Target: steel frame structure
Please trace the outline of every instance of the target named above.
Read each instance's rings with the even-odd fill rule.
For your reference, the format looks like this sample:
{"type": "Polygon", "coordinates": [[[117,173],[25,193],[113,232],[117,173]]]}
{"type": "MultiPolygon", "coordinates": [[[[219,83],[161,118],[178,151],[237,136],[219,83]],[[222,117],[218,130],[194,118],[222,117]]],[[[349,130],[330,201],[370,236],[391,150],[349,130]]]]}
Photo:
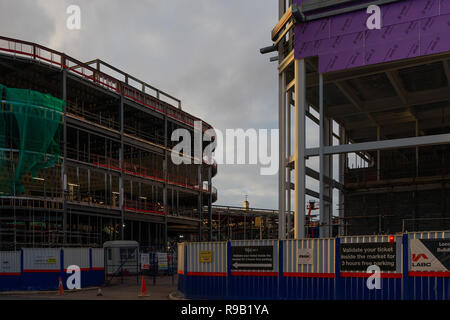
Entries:
{"type": "MultiPolygon", "coordinates": [[[[212,230],[206,231],[211,225],[211,206],[217,199],[217,190],[212,184],[212,179],[217,173],[217,165],[203,161],[201,165],[194,164],[178,167],[170,162],[172,144],[169,140],[169,131],[179,127],[195,132],[194,121],[200,120],[181,110],[181,101],[100,60],[84,63],[57,51],[29,42],[4,37],[0,37],[0,65],[5,71],[0,77],[0,82],[13,87],[38,90],[57,96],[66,102],[63,118],[61,143],[62,149],[61,162],[57,167],[42,171],[45,178],[40,178],[39,185],[25,196],[10,196],[0,195],[1,206],[4,212],[0,219],[0,224],[13,219],[14,228],[0,229],[0,241],[14,237],[14,247],[25,245],[101,245],[105,228],[114,230],[107,239],[111,240],[140,237],[145,243],[152,243],[155,238],[159,244],[167,244],[169,228],[174,232],[188,232],[201,237],[211,236],[212,230]],[[45,222],[47,231],[34,230],[35,219],[40,215],[45,222]],[[87,241],[80,242],[76,235],[84,226],[88,229],[87,241]],[[16,211],[21,213],[27,230],[18,230],[16,211]],[[48,178],[60,176],[59,183],[48,183],[48,178]],[[52,233],[59,241],[46,243],[52,233]],[[208,216],[203,216],[203,204],[209,207],[208,216]],[[18,236],[28,240],[16,245],[18,236]],[[57,225],[56,229],[48,229],[51,223],[57,225]],[[94,228],[100,237],[92,237],[94,228]],[[114,77],[108,74],[107,68],[115,73],[114,77]],[[148,120],[153,129],[144,126],[148,120]],[[9,212],[14,212],[14,216],[9,217],[9,212]],[[148,225],[148,233],[143,230],[148,225]],[[145,118],[143,123],[138,117],[145,118]],[[34,239],[40,233],[39,240],[34,239]],[[148,239],[142,239],[144,233],[148,239]]],[[[208,124],[203,122],[202,132],[213,128],[208,124]]],[[[10,147],[7,154],[15,154],[10,147]]]]}
{"type": "MultiPolygon", "coordinates": [[[[409,182],[412,189],[421,190],[419,174],[419,151],[422,147],[450,145],[450,135],[447,129],[440,133],[425,134],[423,130],[440,126],[426,119],[421,120],[411,108],[417,105],[450,101],[450,66],[448,53],[422,57],[326,74],[319,74],[317,64],[317,57],[298,59],[294,58],[294,26],[300,17],[297,6],[292,4],[292,0],[279,0],[279,20],[272,32],[273,46],[261,49],[262,54],[277,50],[278,56],[270,61],[278,61],[279,95],[279,106],[278,111],[280,134],[279,183],[279,239],[290,238],[291,222],[290,215],[285,214],[290,211],[292,193],[294,189],[294,239],[305,238],[305,225],[306,195],[319,199],[320,203],[320,238],[332,237],[333,197],[333,190],[337,189],[339,193],[339,216],[343,221],[349,218],[344,216],[344,195],[349,185],[344,183],[348,153],[355,153],[362,159],[368,163],[375,160],[378,184],[382,185],[380,156],[381,152],[387,150],[415,149],[416,176],[409,182]],[[442,63],[449,86],[416,93],[408,93],[399,75],[400,70],[435,63],[442,63]],[[347,83],[357,78],[379,75],[385,77],[397,96],[373,101],[363,101],[360,94],[347,83]],[[353,126],[341,121],[347,115],[352,115],[344,105],[340,108],[326,106],[324,88],[332,83],[349,102],[347,106],[356,114],[365,116],[368,120],[356,122],[353,126]],[[319,126],[319,146],[314,148],[306,148],[306,121],[307,117],[319,126]],[[403,133],[403,127],[392,128],[386,125],[414,123],[415,128],[414,137],[403,133]],[[319,157],[319,173],[307,167],[306,160],[312,157],[319,157]],[[307,189],[306,176],[319,181],[319,192],[307,189]],[[333,155],[338,155],[338,181],[333,180],[333,155]],[[388,113],[401,106],[405,119],[388,113]],[[364,126],[376,126],[376,137],[364,130],[364,126]],[[333,131],[333,123],[339,124],[338,134],[333,131]],[[353,141],[353,136],[360,137],[358,142],[353,141]],[[337,140],[339,145],[334,145],[333,140],[337,140]],[[316,116],[311,112],[311,108],[315,110],[316,116]]],[[[365,185],[351,187],[358,192],[382,192],[376,187],[369,188],[365,185]]],[[[447,178],[441,177],[430,178],[445,189],[447,178]]],[[[318,4],[314,1],[306,1],[301,5],[305,8],[316,8],[318,4]]],[[[387,186],[390,182],[392,190],[404,188],[386,180],[387,186]]],[[[344,223],[339,226],[339,234],[344,235],[344,223]]],[[[448,122],[444,117],[442,128],[448,122]]],[[[328,1],[331,5],[335,5],[337,1],[328,1]]],[[[447,212],[444,206],[443,215],[447,212]]]]}

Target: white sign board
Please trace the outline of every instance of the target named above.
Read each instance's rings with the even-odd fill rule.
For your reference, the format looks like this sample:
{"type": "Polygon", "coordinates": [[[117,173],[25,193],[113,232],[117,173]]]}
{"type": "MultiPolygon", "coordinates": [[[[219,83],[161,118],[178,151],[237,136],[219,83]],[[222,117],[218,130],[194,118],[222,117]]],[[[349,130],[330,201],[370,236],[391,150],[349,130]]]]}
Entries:
{"type": "Polygon", "coordinates": [[[168,264],[167,253],[157,253],[158,264],[159,270],[167,270],[168,268],[168,264]]]}
{"type": "Polygon", "coordinates": [[[410,251],[411,271],[422,272],[446,272],[450,270],[450,239],[410,239],[410,251]]]}
{"type": "Polygon", "coordinates": [[[297,253],[297,262],[298,264],[307,265],[312,265],[313,263],[313,249],[309,248],[298,248],[297,253]]]}
{"type": "Polygon", "coordinates": [[[60,270],[60,249],[48,248],[23,248],[24,256],[24,270],[60,270]]]}
{"type": "Polygon", "coordinates": [[[142,253],[141,256],[141,269],[144,270],[149,270],[150,268],[150,257],[148,253],[142,253]]]}
{"type": "Polygon", "coordinates": [[[13,273],[20,273],[20,270],[21,256],[20,252],[0,252],[0,273],[6,273],[4,274],[13,273]]]}

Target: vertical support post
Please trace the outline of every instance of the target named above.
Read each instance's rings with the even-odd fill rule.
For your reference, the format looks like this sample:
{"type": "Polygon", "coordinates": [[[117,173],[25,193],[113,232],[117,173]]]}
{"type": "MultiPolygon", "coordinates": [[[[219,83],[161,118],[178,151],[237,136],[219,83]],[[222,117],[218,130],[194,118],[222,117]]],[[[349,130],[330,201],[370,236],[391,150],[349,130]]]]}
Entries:
{"type": "Polygon", "coordinates": [[[294,68],[295,70],[295,152],[295,231],[294,239],[300,239],[305,237],[305,186],[306,182],[305,177],[305,147],[306,141],[305,137],[306,133],[305,122],[306,98],[306,80],[305,59],[296,59],[294,68]]]}
{"type": "MultiPolygon", "coordinates": [[[[346,160],[347,154],[340,154],[339,157],[339,183],[344,184],[344,179],[346,160]]],[[[339,208],[339,218],[343,218],[345,216],[344,199],[344,194],[342,190],[339,190],[338,200],[339,204],[338,206],[339,208]]],[[[346,143],[346,135],[344,127],[340,126],[339,127],[340,146],[346,143]]],[[[339,219],[339,226],[338,235],[340,236],[344,236],[344,227],[342,223],[344,219],[339,219]]]]}
{"type": "Polygon", "coordinates": [[[409,274],[409,247],[408,249],[409,243],[409,234],[403,234],[402,237],[402,246],[403,250],[402,255],[403,262],[402,264],[403,268],[402,271],[403,275],[402,280],[402,294],[403,292],[402,300],[408,300],[411,298],[409,292],[409,281],[410,283],[409,274]]]}
{"type": "Polygon", "coordinates": [[[212,166],[210,165],[208,165],[208,193],[209,191],[208,200],[208,219],[209,237],[209,241],[212,241],[212,166]]]}
{"type": "MultiPolygon", "coordinates": [[[[377,179],[379,182],[381,175],[381,161],[380,156],[381,158],[381,154],[380,150],[377,150],[377,179]]],[[[381,127],[379,126],[377,126],[377,141],[380,141],[381,137],[381,127]]]]}
{"type": "MultiPolygon", "coordinates": [[[[323,180],[323,194],[327,196],[329,200],[326,201],[322,199],[321,215],[320,238],[326,238],[331,237],[332,213],[332,209],[333,187],[332,183],[326,183],[323,180]]],[[[325,117],[323,120],[323,148],[326,146],[331,146],[333,143],[333,120],[325,117]]],[[[333,155],[323,156],[323,176],[328,178],[328,182],[333,180],[333,155]]]]}
{"type": "MultiPolygon", "coordinates": [[[[63,245],[67,244],[67,201],[66,197],[67,189],[67,170],[66,166],[67,164],[66,160],[67,156],[67,106],[64,107],[63,132],[63,150],[64,155],[63,157],[62,174],[63,206],[63,245]]],[[[62,100],[67,104],[67,73],[66,69],[62,69],[62,100]]],[[[63,57],[63,65],[65,65],[65,57],[63,57]]]]}
{"type": "Polygon", "coordinates": [[[279,258],[278,265],[278,269],[279,267],[278,274],[278,289],[277,296],[280,300],[281,299],[287,298],[286,297],[285,281],[283,273],[284,267],[284,244],[283,240],[279,240],[278,247],[278,260],[279,258]]]}
{"type": "Polygon", "coordinates": [[[164,247],[166,251],[167,249],[168,237],[168,211],[167,194],[168,164],[168,154],[167,150],[168,146],[168,129],[167,114],[165,114],[164,117],[164,151],[163,174],[164,178],[163,193],[164,219],[164,247]]]}
{"type": "Polygon", "coordinates": [[[202,198],[203,190],[202,171],[202,164],[198,165],[198,183],[200,190],[199,189],[198,200],[198,205],[197,209],[199,217],[199,241],[202,241],[202,237],[203,237],[202,233],[203,217],[203,207],[202,198]]]}
{"type": "Polygon", "coordinates": [[[324,225],[326,222],[326,215],[327,215],[325,206],[324,197],[325,188],[324,187],[325,160],[324,153],[324,143],[325,127],[324,123],[325,119],[324,114],[323,83],[323,74],[319,74],[319,111],[320,115],[319,124],[319,195],[320,217],[319,230],[320,234],[320,238],[326,237],[326,233],[324,225]]]}
{"type": "MultiPolygon", "coordinates": [[[[415,160],[416,160],[415,171],[416,177],[420,176],[419,175],[419,147],[416,147],[415,150],[416,155],[415,160]]],[[[419,124],[418,120],[416,120],[415,125],[415,136],[418,137],[419,135],[419,124]]]]}
{"type": "Polygon", "coordinates": [[[187,280],[189,279],[188,274],[188,243],[184,242],[186,243],[183,243],[184,251],[184,268],[183,272],[184,274],[182,275],[184,279],[183,278],[184,289],[183,287],[184,291],[183,292],[186,297],[188,297],[188,293],[186,291],[187,287],[187,280]]]}
{"type": "Polygon", "coordinates": [[[124,218],[124,191],[123,174],[124,152],[124,140],[123,142],[124,136],[124,98],[122,93],[120,99],[120,142],[119,163],[121,171],[119,177],[119,203],[121,214],[121,224],[120,228],[121,232],[121,240],[125,240],[124,227],[125,223],[124,218]]]}
{"type": "Polygon", "coordinates": [[[341,265],[340,244],[340,238],[336,238],[335,241],[335,255],[334,253],[335,259],[335,284],[334,288],[335,292],[334,291],[334,296],[336,300],[340,300],[344,299],[343,289],[344,291],[344,289],[342,285],[342,281],[340,275],[341,269],[341,265]]]}
{"type": "Polygon", "coordinates": [[[286,75],[283,71],[279,76],[279,146],[280,150],[279,157],[279,206],[278,239],[284,239],[285,237],[286,215],[285,217],[286,194],[286,165],[285,167],[286,159],[286,121],[285,117],[286,111],[285,109],[286,101],[285,87],[286,83],[286,75]]]}
{"type": "MultiPolygon", "coordinates": [[[[286,239],[288,239],[291,237],[290,232],[292,228],[291,205],[291,190],[292,192],[291,185],[291,168],[287,168],[287,175],[285,180],[287,181],[287,185],[286,189],[287,193],[287,218],[286,239]]],[[[291,159],[291,99],[292,91],[289,91],[287,101],[287,134],[287,140],[286,155],[287,155],[286,159],[291,159]]]]}
{"type": "MultiPolygon", "coordinates": [[[[285,149],[286,139],[285,135],[286,131],[285,127],[286,123],[285,118],[285,101],[286,93],[285,95],[286,75],[284,71],[279,74],[279,148],[279,180],[278,184],[279,189],[278,200],[279,211],[278,222],[278,239],[285,239],[285,234],[286,218],[285,214],[286,194],[286,166],[285,168],[286,156],[285,149]]],[[[281,19],[286,11],[286,0],[278,0],[279,8],[279,19],[281,19]]],[[[278,60],[281,62],[285,56],[285,51],[282,45],[280,45],[278,51],[278,60]]],[[[284,40],[280,43],[284,44],[284,40]]]]}
{"type": "Polygon", "coordinates": [[[226,293],[226,298],[229,299],[230,299],[231,295],[231,255],[231,238],[228,242],[227,240],[227,274],[226,293]]]}

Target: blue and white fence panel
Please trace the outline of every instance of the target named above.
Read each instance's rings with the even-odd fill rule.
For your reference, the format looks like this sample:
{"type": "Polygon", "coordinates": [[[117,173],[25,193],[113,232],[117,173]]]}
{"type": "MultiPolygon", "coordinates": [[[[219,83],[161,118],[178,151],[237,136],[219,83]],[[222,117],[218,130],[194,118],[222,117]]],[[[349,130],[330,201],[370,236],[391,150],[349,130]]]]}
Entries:
{"type": "Polygon", "coordinates": [[[411,233],[407,234],[409,243],[408,248],[408,268],[409,272],[407,276],[408,298],[412,300],[450,300],[450,231],[442,231],[440,232],[421,232],[411,233]]]}
{"type": "Polygon", "coordinates": [[[336,287],[335,282],[336,277],[335,270],[335,239],[304,239],[302,240],[289,240],[283,241],[283,255],[284,259],[283,268],[282,283],[281,287],[283,288],[282,297],[289,299],[314,300],[318,300],[334,299],[336,287]]]}
{"type": "Polygon", "coordinates": [[[279,242],[276,240],[245,240],[243,241],[231,241],[229,249],[229,270],[228,297],[234,299],[249,299],[249,297],[257,299],[276,299],[279,295],[278,277],[279,275],[279,242]]]}
{"type": "Polygon", "coordinates": [[[63,272],[63,265],[62,258],[63,260],[62,249],[56,248],[27,248],[22,250],[23,252],[23,262],[22,285],[25,290],[51,290],[58,287],[59,279],[63,272]]]}
{"type": "Polygon", "coordinates": [[[77,265],[81,270],[81,287],[98,286],[103,284],[104,280],[104,268],[103,249],[77,248],[25,248],[20,251],[8,252],[0,252],[0,291],[29,290],[54,290],[58,288],[60,276],[64,287],[67,290],[66,280],[71,274],[67,273],[68,266],[77,265]]]}
{"type": "Polygon", "coordinates": [[[186,245],[184,256],[188,258],[185,266],[184,273],[187,277],[184,277],[185,285],[188,295],[195,298],[206,297],[210,299],[216,299],[223,298],[226,294],[227,284],[226,286],[227,272],[227,242],[218,242],[208,243],[204,242],[202,243],[190,243],[186,245]]]}
{"type": "Polygon", "coordinates": [[[358,236],[344,237],[340,238],[337,247],[339,275],[337,280],[340,290],[338,290],[338,298],[348,300],[395,300],[402,299],[404,254],[403,253],[403,239],[401,235],[397,236],[377,235],[373,236],[358,236]],[[381,288],[373,289],[369,289],[367,282],[372,273],[366,271],[370,265],[362,265],[361,261],[371,261],[370,264],[380,267],[380,280],[381,288]]]}
{"type": "Polygon", "coordinates": [[[392,236],[384,235],[359,236],[325,239],[230,241],[214,243],[180,243],[178,256],[179,290],[185,293],[186,298],[274,299],[328,300],[332,299],[347,300],[450,300],[450,231],[410,233],[392,236]]]}
{"type": "Polygon", "coordinates": [[[87,272],[88,284],[90,286],[102,286],[104,283],[105,274],[104,261],[104,248],[90,248],[90,269],[88,273],[87,272]]]}
{"type": "Polygon", "coordinates": [[[185,249],[187,245],[186,243],[180,243],[178,244],[177,253],[178,258],[177,263],[178,283],[178,290],[181,292],[185,292],[185,281],[184,283],[185,275],[185,268],[184,266],[186,262],[185,259],[185,249]]]}
{"type": "Polygon", "coordinates": [[[15,290],[13,289],[20,286],[21,280],[21,252],[0,251],[0,288],[6,291],[15,290]]]}

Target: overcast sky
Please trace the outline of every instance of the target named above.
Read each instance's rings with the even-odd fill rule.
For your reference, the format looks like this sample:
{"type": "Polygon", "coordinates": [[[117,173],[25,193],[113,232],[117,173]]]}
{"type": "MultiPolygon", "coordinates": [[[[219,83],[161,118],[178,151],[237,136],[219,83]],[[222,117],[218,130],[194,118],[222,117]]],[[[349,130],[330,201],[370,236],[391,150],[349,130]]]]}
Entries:
{"type": "MultiPolygon", "coordinates": [[[[182,100],[183,109],[206,121],[218,129],[235,128],[269,129],[278,127],[277,103],[278,99],[277,63],[269,63],[269,55],[260,55],[259,49],[270,44],[270,32],[277,22],[278,0],[135,0],[77,0],[0,0],[0,31],[2,35],[35,42],[63,52],[81,61],[87,61],[99,58],[182,100]],[[66,9],[71,3],[81,7],[81,30],[70,31],[66,27],[66,9]]],[[[278,176],[261,176],[257,165],[221,165],[213,183],[219,190],[219,204],[241,206],[245,194],[249,195],[251,207],[278,208],[278,176]]],[[[309,130],[307,147],[317,144],[317,133],[309,130]]],[[[318,185],[309,183],[315,190],[318,185]]],[[[312,167],[317,169],[315,162],[312,167]]]]}

